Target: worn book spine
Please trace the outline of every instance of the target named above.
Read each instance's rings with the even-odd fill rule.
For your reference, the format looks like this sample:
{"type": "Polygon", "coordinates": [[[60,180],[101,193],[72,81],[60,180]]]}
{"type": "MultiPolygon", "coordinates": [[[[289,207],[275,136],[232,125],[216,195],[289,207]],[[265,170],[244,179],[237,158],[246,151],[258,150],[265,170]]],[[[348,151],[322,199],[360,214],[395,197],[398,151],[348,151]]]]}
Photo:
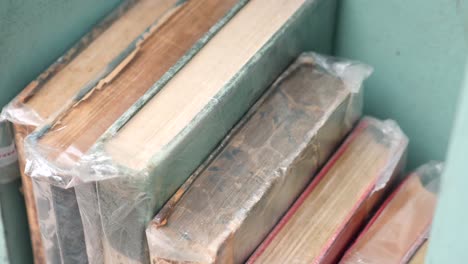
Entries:
{"type": "MultiPolygon", "coordinates": [[[[52,80],[58,75],[99,37],[126,13],[141,1],[137,0],[125,0],[88,33],[84,36],[69,50],[37,78],[28,85],[2,112],[2,116],[13,123],[23,190],[26,202],[30,233],[33,249],[34,263],[38,264],[47,263],[87,263],[87,256],[85,248],[85,240],[81,218],[79,214],[77,199],[73,188],[65,189],[52,185],[47,182],[31,178],[24,173],[26,166],[24,139],[39,126],[48,120],[53,119],[80,100],[97,82],[115,69],[135,47],[135,43],[132,43],[115,58],[103,69],[97,69],[101,71],[75,94],[55,100],[53,105],[44,112],[50,114],[45,116],[28,105],[30,100],[34,98],[48,82],[52,80]],[[63,103],[59,106],[56,101],[63,103]]],[[[161,9],[171,1],[161,4],[161,9]]],[[[99,243],[92,246],[100,247],[99,243]]],[[[174,1],[176,5],[181,4],[174,1]]]]}
{"type": "Polygon", "coordinates": [[[387,264],[394,263],[407,263],[426,240],[428,237],[433,216],[435,209],[437,193],[439,186],[440,176],[444,165],[440,162],[433,161],[420,167],[414,172],[407,177],[385,202],[343,257],[340,263],[345,264],[349,264],[360,263],[364,264],[377,263],[387,264]]]}
{"type": "Polygon", "coordinates": [[[149,225],[146,232],[152,263],[239,263],[244,261],[261,241],[331,153],[359,116],[360,109],[359,92],[347,90],[346,82],[326,70],[327,66],[316,62],[325,60],[320,55],[304,54],[284,73],[230,133],[227,140],[215,152],[207,163],[199,171],[189,188],[175,205],[171,204],[173,213],[161,223],[158,215],[149,225]]]}
{"type": "Polygon", "coordinates": [[[364,118],[348,137],[316,177],[309,185],[250,258],[248,263],[336,263],[347,246],[371,214],[382,198],[393,185],[403,168],[406,149],[407,139],[394,123],[367,118],[364,118]]]}

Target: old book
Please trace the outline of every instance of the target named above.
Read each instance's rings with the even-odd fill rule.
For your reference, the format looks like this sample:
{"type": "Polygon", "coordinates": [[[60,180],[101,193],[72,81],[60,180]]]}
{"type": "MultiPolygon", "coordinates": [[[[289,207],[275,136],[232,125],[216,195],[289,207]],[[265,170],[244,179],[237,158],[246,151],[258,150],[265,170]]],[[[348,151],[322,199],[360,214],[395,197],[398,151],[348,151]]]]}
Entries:
{"type": "Polygon", "coordinates": [[[404,164],[407,142],[407,138],[393,121],[381,121],[370,118],[364,118],[346,140],[272,231],[250,258],[248,263],[336,263],[350,241],[359,230],[397,176],[401,171],[404,164]]]}
{"type": "MultiPolygon", "coordinates": [[[[2,115],[14,123],[15,131],[15,139],[22,173],[25,168],[25,152],[23,144],[23,139],[37,127],[53,119],[85,97],[90,90],[103,78],[126,65],[126,58],[137,48],[139,43],[152,31],[163,25],[166,19],[183,6],[179,0],[163,0],[159,1],[149,0],[130,0],[123,3],[88,34],[84,37],[66,54],[34,81],[8,106],[4,110],[2,115]]],[[[35,263],[77,263],[86,262],[86,256],[81,219],[78,212],[78,206],[73,188],[66,190],[41,181],[34,181],[34,185],[28,176],[22,174],[23,188],[26,200],[31,237],[33,244],[35,263]]],[[[166,26],[171,27],[170,20],[166,26]]]]}
{"type": "Polygon", "coordinates": [[[340,263],[352,264],[357,263],[361,264],[372,263],[407,263],[414,253],[424,242],[427,238],[435,209],[436,201],[436,194],[439,183],[439,179],[442,169],[442,164],[437,162],[431,162],[421,167],[409,176],[386,201],[357,239],[350,249],[349,248],[340,263]]]}
{"type": "Polygon", "coordinates": [[[215,153],[210,162],[200,171],[190,187],[175,206],[172,213],[162,227],[159,222],[150,222],[146,232],[152,263],[241,263],[248,257],[290,205],[351,127],[360,113],[359,95],[352,92],[340,76],[325,69],[335,67],[339,64],[320,64],[321,58],[305,53],[283,74],[229,135],[228,140],[215,153]]]}
{"type": "Polygon", "coordinates": [[[429,241],[425,241],[411,258],[409,262],[407,263],[412,264],[425,264],[425,260],[427,253],[429,241]]]}
{"type": "MultiPolygon", "coordinates": [[[[42,177],[71,186],[76,185],[82,218],[96,224],[87,234],[98,234],[103,241],[104,261],[109,263],[122,262],[147,262],[148,254],[144,232],[146,226],[155,213],[174,192],[200,164],[239,119],[290,62],[303,50],[308,49],[330,52],[333,31],[335,1],[297,0],[291,1],[281,0],[238,1],[233,9],[244,6],[238,13],[231,11],[217,23],[218,27],[209,34],[220,29],[194,57],[183,67],[166,74],[132,107],[111,126],[107,127],[117,115],[128,98],[118,97],[116,91],[134,96],[144,83],[153,85],[149,80],[154,77],[145,66],[157,72],[162,64],[147,64],[150,58],[158,57],[168,59],[167,54],[149,49],[151,37],[144,41],[135,57],[112,81],[101,89],[96,90],[53,125],[44,127],[29,138],[29,170],[34,177],[42,177]],[[112,101],[98,95],[103,93],[114,96],[112,101]],[[112,109],[102,112],[103,105],[112,109]],[[135,80],[135,76],[143,78],[141,82],[135,80]],[[81,186],[85,189],[80,196],[81,186]]],[[[195,32],[190,27],[213,21],[221,14],[220,10],[235,3],[228,1],[206,0],[186,3],[186,15],[200,14],[200,22],[175,16],[179,22],[184,22],[185,34],[175,34],[172,26],[169,35],[183,37],[169,42],[178,46],[195,32]]],[[[183,8],[176,14],[182,14],[183,8]]]]}

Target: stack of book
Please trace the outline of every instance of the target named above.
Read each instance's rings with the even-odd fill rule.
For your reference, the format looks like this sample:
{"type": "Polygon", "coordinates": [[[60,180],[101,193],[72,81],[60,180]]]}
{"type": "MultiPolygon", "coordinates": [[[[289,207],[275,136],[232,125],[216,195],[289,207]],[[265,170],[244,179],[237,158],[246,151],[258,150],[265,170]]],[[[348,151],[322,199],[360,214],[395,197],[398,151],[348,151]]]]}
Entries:
{"type": "Polygon", "coordinates": [[[238,263],[245,261],[271,263],[330,263],[338,260],[398,179],[404,168],[407,139],[396,123],[367,117],[362,119],[362,83],[371,74],[372,68],[361,63],[320,55],[314,52],[331,53],[336,0],[127,0],[28,87],[3,110],[3,114],[13,125],[35,259],[36,263],[238,263]]]}

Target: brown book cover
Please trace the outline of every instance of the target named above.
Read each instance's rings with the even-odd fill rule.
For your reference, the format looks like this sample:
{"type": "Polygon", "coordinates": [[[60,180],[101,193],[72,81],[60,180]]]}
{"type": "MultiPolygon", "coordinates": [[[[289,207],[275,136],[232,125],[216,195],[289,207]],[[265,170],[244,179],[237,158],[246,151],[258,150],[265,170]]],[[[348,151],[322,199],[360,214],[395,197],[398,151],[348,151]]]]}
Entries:
{"type": "Polygon", "coordinates": [[[422,166],[413,173],[409,175],[385,202],[351,247],[346,253],[340,263],[347,264],[360,264],[383,263],[381,264],[407,263],[417,250],[424,243],[427,238],[435,209],[436,201],[436,193],[438,189],[439,179],[442,169],[442,164],[438,162],[432,162],[422,166]]]}
{"type": "Polygon", "coordinates": [[[350,90],[349,79],[342,78],[353,71],[358,82],[354,84],[359,88],[364,75],[369,74],[369,69],[363,65],[340,61],[330,62],[327,58],[312,54],[304,54],[283,74],[229,135],[227,141],[219,147],[206,166],[202,167],[191,185],[177,204],[173,205],[173,213],[163,222],[158,215],[147,227],[147,237],[152,263],[240,263],[245,261],[313,176],[318,168],[322,165],[354,123],[360,112],[360,94],[354,89],[350,90]],[[334,70],[342,67],[344,71],[337,74],[334,70]]]}
{"type": "Polygon", "coordinates": [[[126,0],[87,34],[73,47],[30,84],[8,105],[2,110],[2,115],[13,123],[15,140],[18,153],[18,157],[33,249],[34,260],[35,264],[70,262],[80,263],[86,260],[86,252],[79,250],[84,248],[84,241],[80,218],[78,212],[78,206],[73,190],[63,190],[44,182],[34,181],[24,173],[26,162],[24,144],[24,139],[39,126],[74,104],[93,81],[98,80],[120,63],[122,57],[126,56],[128,48],[132,46],[132,42],[170,8],[176,5],[176,0],[164,0],[157,3],[151,0],[126,0]],[[60,231],[62,224],[72,229],[71,233],[60,231]]]}
{"type": "MultiPolygon", "coordinates": [[[[228,14],[234,12],[230,9],[238,4],[238,0],[219,1],[137,0],[129,0],[124,3],[61,58],[27,87],[3,112],[4,116],[15,124],[15,135],[18,148],[21,170],[30,169],[33,163],[27,162],[26,156],[31,150],[24,142],[24,138],[33,132],[37,126],[50,128],[55,136],[63,139],[58,146],[50,143],[48,155],[53,156],[57,153],[52,147],[71,149],[68,144],[72,141],[77,141],[86,148],[118,118],[149,90],[154,91],[153,84],[169,71],[171,76],[186,63],[216,31],[211,27],[228,14]],[[69,119],[77,121],[79,129],[68,124],[69,119]],[[136,82],[135,76],[145,76],[144,81],[136,82]],[[132,89],[124,85],[117,85],[123,82],[127,84],[132,83],[132,89]],[[145,70],[153,72],[142,74],[145,70]],[[153,62],[157,67],[149,66],[153,62]]],[[[59,177],[47,167],[40,167],[41,177],[33,176],[33,181],[23,172],[23,179],[36,263],[85,263],[88,258],[98,257],[93,261],[99,262],[102,255],[101,233],[96,236],[91,232],[86,235],[83,230],[91,219],[87,217],[80,217],[78,203],[73,185],[63,180],[53,181],[59,177]]],[[[77,147],[72,153],[76,154],[77,147]]]]}
{"type": "Polygon", "coordinates": [[[402,170],[405,160],[406,147],[408,142],[406,137],[395,123],[391,121],[381,121],[370,118],[364,118],[348,137],[347,139],[298,199],[255,252],[249,259],[248,263],[336,263],[345,248],[361,227],[402,170]]]}

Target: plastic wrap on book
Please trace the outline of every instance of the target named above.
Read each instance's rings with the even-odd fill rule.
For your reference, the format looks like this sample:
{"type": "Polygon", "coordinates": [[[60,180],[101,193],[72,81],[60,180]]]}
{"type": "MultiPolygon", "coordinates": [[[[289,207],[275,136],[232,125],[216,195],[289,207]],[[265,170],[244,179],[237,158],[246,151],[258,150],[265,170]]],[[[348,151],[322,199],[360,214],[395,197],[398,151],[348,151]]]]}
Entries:
{"type": "Polygon", "coordinates": [[[418,249],[424,244],[428,237],[437,199],[437,195],[440,183],[440,178],[443,168],[443,163],[435,161],[431,161],[415,170],[413,173],[409,174],[394,192],[388,197],[382,206],[346,253],[340,263],[346,264],[395,263],[408,263],[418,249]]]}
{"type": "MultiPolygon", "coordinates": [[[[45,223],[57,222],[61,215],[58,211],[74,211],[67,216],[81,220],[83,225],[87,254],[91,263],[99,263],[103,261],[113,263],[117,261],[113,254],[104,255],[108,248],[127,248],[129,252],[116,250],[124,256],[129,255],[133,258],[144,259],[146,255],[143,240],[145,224],[140,224],[134,230],[127,233],[107,226],[116,226],[130,218],[139,224],[141,216],[132,217],[133,209],[152,216],[155,210],[147,207],[153,202],[140,192],[151,192],[148,187],[151,182],[131,184],[125,179],[121,181],[122,176],[141,176],[138,180],[145,181],[150,175],[146,169],[140,172],[128,170],[114,163],[101,151],[102,141],[116,134],[115,128],[123,126],[134,115],[175,76],[234,15],[246,4],[249,0],[230,0],[228,1],[176,1],[157,23],[151,26],[127,47],[123,53],[113,60],[98,78],[91,80],[66,106],[66,110],[45,120],[42,125],[27,137],[24,144],[26,156],[25,172],[41,184],[35,185],[37,190],[43,193],[42,197],[57,192],[56,197],[65,197],[65,191],[72,195],[66,195],[67,201],[58,204],[55,198],[46,199],[41,208],[51,208],[57,211],[55,215],[43,214],[45,223]],[[59,150],[61,146],[51,144],[40,140],[47,136],[68,128],[64,121],[74,113],[79,113],[92,100],[108,105],[119,105],[116,111],[102,111],[99,116],[95,111],[87,116],[81,116],[83,121],[89,123],[88,129],[93,131],[89,145],[80,149],[76,139],[71,136],[70,145],[59,150]],[[120,90],[113,86],[124,75],[128,76],[142,69],[130,66],[139,62],[143,64],[147,61],[157,62],[163,66],[156,68],[156,74],[152,74],[152,79],[139,82],[139,89],[124,90],[125,86],[118,86],[120,90]],[[110,99],[109,91],[125,93],[125,100],[111,104],[104,99],[110,99]],[[104,186],[115,186],[113,192],[103,191],[104,187],[94,186],[93,181],[109,180],[117,178],[116,182],[103,183],[104,186]],[[110,204],[97,213],[93,210],[98,206],[106,203],[110,204]],[[129,212],[115,212],[116,207],[130,208],[129,212]],[[82,194],[82,199],[77,197],[72,205],[69,199],[82,194]],[[121,237],[127,235],[132,238],[122,243],[121,237]],[[97,190],[106,197],[97,200],[97,190]],[[130,200],[116,203],[119,198],[125,199],[130,196],[130,200]],[[78,206],[80,210],[81,218],[76,216],[78,206]],[[166,52],[154,52],[155,49],[161,49],[166,52]],[[110,200],[111,193],[118,198],[110,200]],[[101,229],[109,233],[102,235],[101,229]],[[50,184],[47,189],[42,183],[50,184]],[[129,184],[130,188],[120,187],[129,184]],[[100,226],[104,221],[105,229],[100,226]],[[178,43],[182,38],[184,43],[178,43]],[[208,17],[207,10],[211,11],[208,17]]],[[[136,3],[156,4],[170,1],[141,0],[136,3]]],[[[66,229],[71,226],[66,221],[56,227],[66,229]]],[[[144,76],[138,72],[130,78],[136,78],[144,76]]],[[[72,234],[56,230],[56,234],[72,234]]],[[[247,94],[246,97],[254,97],[256,94],[247,94]]],[[[149,71],[154,68],[144,64],[149,71]]],[[[218,103],[214,97],[211,104],[218,103]]],[[[50,242],[57,238],[51,237],[50,242]]],[[[66,220],[66,216],[59,219],[66,220]]],[[[229,127],[230,123],[222,128],[229,127]]]]}
{"type": "MultiPolygon", "coordinates": [[[[21,171],[26,200],[35,260],[38,263],[88,263],[87,255],[92,260],[92,255],[86,253],[82,222],[74,189],[64,189],[38,177],[30,178],[22,172],[28,169],[26,155],[28,147],[24,145],[24,138],[38,127],[51,123],[60,118],[63,113],[85,100],[94,89],[100,88],[129,63],[143,41],[159,26],[166,16],[177,10],[184,1],[172,0],[125,0],[53,64],[33,81],[2,110],[1,118],[13,123],[18,147],[21,171]],[[115,43],[115,38],[119,39],[119,44],[115,43]],[[108,48],[111,41],[112,47],[108,48]]],[[[13,143],[0,149],[0,156],[3,152],[12,153],[13,143]]],[[[0,159],[0,165],[12,159],[13,155],[9,155],[7,160],[0,159]]],[[[87,243],[89,247],[93,248],[93,243],[87,243]]],[[[16,167],[17,176],[21,175],[16,167]]],[[[6,172],[1,175],[12,175],[6,172]]]]}
{"type": "Polygon", "coordinates": [[[406,148],[408,140],[395,122],[391,121],[381,121],[373,118],[365,117],[358,125],[291,207],[252,255],[247,263],[336,263],[350,241],[356,234],[385,194],[402,171],[405,161],[406,148]],[[382,176],[387,179],[383,187],[382,176]]]}
{"type": "MultiPolygon", "coordinates": [[[[328,69],[350,62],[311,53],[304,53],[284,72],[243,118],[202,166],[196,171],[149,225],[146,231],[152,263],[239,263],[245,261],[269,230],[289,206],[295,198],[355,123],[361,113],[360,89],[350,89],[346,80],[339,74],[328,69]],[[354,114],[349,115],[350,108],[354,114]]],[[[353,70],[364,80],[371,72],[371,67],[358,63],[353,63],[353,70]]]]}

